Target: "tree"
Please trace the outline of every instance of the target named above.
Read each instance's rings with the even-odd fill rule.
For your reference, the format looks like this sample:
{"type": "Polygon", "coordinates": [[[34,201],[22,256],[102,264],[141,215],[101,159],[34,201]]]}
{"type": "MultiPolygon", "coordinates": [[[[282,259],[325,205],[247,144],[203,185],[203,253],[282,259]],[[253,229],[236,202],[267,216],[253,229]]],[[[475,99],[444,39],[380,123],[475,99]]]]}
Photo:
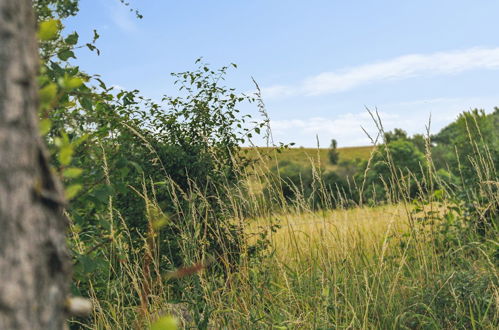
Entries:
{"type": "Polygon", "coordinates": [[[456,120],[441,130],[433,139],[437,146],[435,152],[439,154],[437,166],[440,167],[454,169],[455,174],[462,178],[463,182],[469,186],[485,180],[496,180],[493,176],[486,179],[482,177],[485,173],[494,173],[493,168],[497,169],[499,165],[499,110],[497,107],[492,113],[487,114],[482,110],[476,109],[460,114],[456,120]]]}
{"type": "Polygon", "coordinates": [[[414,134],[409,140],[413,143],[420,152],[425,153],[426,151],[426,139],[424,135],[422,134],[414,134]]]}
{"type": "Polygon", "coordinates": [[[337,141],[334,139],[332,139],[329,151],[328,150],[328,154],[329,162],[333,165],[334,165],[338,164],[339,158],[339,152],[337,149],[337,141]]]}
{"type": "Polygon", "coordinates": [[[404,129],[396,128],[392,131],[384,132],[384,141],[386,145],[390,143],[398,140],[409,141],[413,143],[414,145],[420,152],[425,153],[426,151],[426,140],[424,135],[420,134],[414,134],[411,138],[404,129]]]}
{"type": "Polygon", "coordinates": [[[408,140],[408,137],[407,132],[402,129],[398,128],[396,128],[392,131],[386,132],[384,134],[384,139],[386,144],[398,140],[408,140]]]}
{"type": "MultiPolygon", "coordinates": [[[[373,156],[371,162],[371,166],[367,174],[366,181],[366,189],[365,194],[367,198],[374,198],[375,200],[386,199],[389,195],[396,200],[401,193],[409,193],[413,198],[417,192],[417,186],[415,181],[421,181],[422,169],[426,166],[424,156],[411,141],[400,139],[396,139],[390,143],[380,146],[373,156]],[[397,186],[397,182],[407,182],[409,180],[408,191],[401,191],[397,186]]],[[[367,166],[367,162],[363,167],[367,166]]]]}
{"type": "Polygon", "coordinates": [[[31,0],[0,0],[0,218],[0,329],[62,329],[66,318],[65,303],[69,293],[70,269],[70,259],[66,249],[65,236],[67,221],[62,212],[64,201],[59,182],[50,169],[45,150],[39,134],[37,119],[38,91],[36,76],[38,68],[37,43],[35,37],[35,22],[31,0]]]}

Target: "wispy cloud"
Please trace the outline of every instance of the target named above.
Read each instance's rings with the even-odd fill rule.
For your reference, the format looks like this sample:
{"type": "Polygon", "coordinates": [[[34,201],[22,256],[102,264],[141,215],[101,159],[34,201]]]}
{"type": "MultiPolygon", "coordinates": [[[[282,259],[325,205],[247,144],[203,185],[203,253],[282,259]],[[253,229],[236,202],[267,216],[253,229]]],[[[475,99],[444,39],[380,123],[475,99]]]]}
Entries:
{"type": "MultiPolygon", "coordinates": [[[[279,141],[287,143],[294,142],[298,145],[312,147],[316,145],[316,136],[318,136],[321,147],[328,147],[331,138],[337,139],[340,146],[351,146],[368,145],[372,142],[362,129],[363,127],[374,139],[378,131],[371,117],[367,111],[358,111],[339,115],[308,118],[295,118],[276,120],[271,120],[271,125],[275,141],[279,141]]],[[[424,134],[431,117],[431,134],[436,133],[455,119],[461,112],[475,108],[481,108],[490,111],[499,104],[499,98],[445,98],[425,99],[394,103],[381,105],[379,114],[385,130],[391,130],[395,128],[402,128],[410,134],[420,133],[424,134]]]]}
{"type": "Polygon", "coordinates": [[[481,69],[499,69],[499,47],[497,48],[473,48],[464,50],[429,54],[412,54],[398,57],[388,60],[344,69],[332,72],[324,72],[312,77],[305,79],[297,85],[284,85],[272,86],[263,89],[263,97],[280,97],[292,95],[317,95],[342,92],[364,85],[384,81],[405,79],[420,76],[424,76],[456,74],[466,71],[481,69]]]}
{"type": "MultiPolygon", "coordinates": [[[[338,140],[342,146],[362,145],[366,145],[370,144],[370,140],[367,135],[363,132],[361,127],[365,128],[374,139],[377,133],[372,118],[366,110],[365,112],[343,114],[334,118],[318,117],[303,119],[272,120],[271,125],[274,135],[278,141],[293,142],[310,147],[316,145],[316,135],[322,148],[329,145],[330,139],[334,138],[338,140]],[[287,141],[291,135],[298,140],[295,141],[287,141]]],[[[386,113],[379,113],[385,125],[392,126],[393,123],[400,119],[398,115],[386,113]]]]}

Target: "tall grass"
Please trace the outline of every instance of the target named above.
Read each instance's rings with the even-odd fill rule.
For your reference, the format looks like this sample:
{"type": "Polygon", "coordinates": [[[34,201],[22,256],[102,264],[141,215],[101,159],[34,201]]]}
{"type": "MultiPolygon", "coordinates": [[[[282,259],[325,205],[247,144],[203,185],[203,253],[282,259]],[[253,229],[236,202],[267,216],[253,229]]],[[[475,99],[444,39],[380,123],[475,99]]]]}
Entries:
{"type": "MultiPolygon", "coordinates": [[[[143,329],[163,315],[174,315],[184,328],[283,329],[301,328],[398,329],[496,329],[499,324],[498,229],[492,226],[484,237],[471,230],[459,230],[462,207],[455,199],[462,187],[453,187],[442,181],[432,165],[431,152],[429,142],[426,158],[429,166],[422,168],[423,175],[418,185],[420,191],[417,203],[410,198],[408,180],[386,154],[392,173],[392,181],[386,183],[393,197],[388,204],[375,207],[358,206],[352,208],[350,201],[337,200],[322,205],[337,205],[336,209],[315,210],[296,185],[297,198],[291,203],[282,195],[282,186],[288,184],[269,174],[270,162],[260,162],[261,167],[247,172],[238,186],[229,185],[215,196],[204,196],[202,187],[192,186],[189,191],[179,191],[173,182],[166,177],[165,184],[170,185],[176,209],[174,217],[163,213],[156,200],[154,184],[145,177],[141,187],[131,187],[145,203],[149,229],[139,246],[132,239],[132,230],[110,199],[108,217],[114,228],[108,246],[102,247],[109,267],[108,281],[104,284],[89,282],[88,291],[94,303],[94,312],[90,320],[74,320],[72,324],[83,328],[108,329],[143,329]],[[209,228],[224,248],[220,255],[210,255],[206,249],[206,234],[200,225],[213,215],[209,198],[218,200],[219,214],[241,229],[244,235],[232,237],[236,244],[221,233],[228,228],[209,228]],[[184,267],[175,268],[172,261],[160,254],[160,247],[170,243],[162,239],[164,231],[173,230],[178,233],[184,267]],[[261,186],[271,187],[267,196],[262,193],[261,186]],[[450,217],[456,219],[451,227],[448,221],[450,217]]],[[[486,210],[491,204],[499,205],[497,172],[489,155],[478,149],[474,161],[480,182],[473,193],[487,198],[470,197],[477,209],[486,210]]],[[[316,191],[325,200],[332,198],[320,179],[320,175],[314,175],[316,191]]],[[[72,244],[85,251],[76,229],[71,236],[72,244]]]]}

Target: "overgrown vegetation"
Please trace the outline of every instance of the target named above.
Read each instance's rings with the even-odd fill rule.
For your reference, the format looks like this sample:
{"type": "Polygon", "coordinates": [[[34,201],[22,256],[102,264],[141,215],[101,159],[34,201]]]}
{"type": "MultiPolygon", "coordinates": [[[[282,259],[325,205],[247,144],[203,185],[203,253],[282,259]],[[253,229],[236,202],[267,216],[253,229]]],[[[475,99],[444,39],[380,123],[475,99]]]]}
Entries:
{"type": "Polygon", "coordinates": [[[216,70],[199,60],[195,70],[176,74],[179,96],[165,96],[161,105],[140,96],[139,91],[115,91],[101,79],[83,72],[69,60],[75,57],[74,48],[82,46],[98,53],[96,30],[93,40],[81,43],[76,32],[67,34],[62,26],[64,18],[77,13],[77,0],[34,1],[40,28],[40,52],[43,63],[39,80],[41,132],[51,151],[54,168],[64,181],[69,205],[66,211],[71,221],[70,243],[74,259],[74,293],[91,298],[95,306],[91,317],[70,320],[72,328],[120,328],[175,327],[167,315],[172,315],[183,327],[212,328],[377,328],[444,329],[497,328],[499,321],[499,266],[498,215],[499,108],[488,114],[478,110],[466,112],[435,136],[409,135],[399,129],[385,133],[381,121],[373,114],[382,142],[369,149],[370,157],[343,157],[334,143],[328,157],[320,150],[308,160],[277,159],[274,150],[242,149],[241,145],[254,134],[266,131],[267,117],[256,123],[237,109],[241,102],[254,103],[264,112],[259,95],[244,95],[222,84],[230,66],[216,70]]]}

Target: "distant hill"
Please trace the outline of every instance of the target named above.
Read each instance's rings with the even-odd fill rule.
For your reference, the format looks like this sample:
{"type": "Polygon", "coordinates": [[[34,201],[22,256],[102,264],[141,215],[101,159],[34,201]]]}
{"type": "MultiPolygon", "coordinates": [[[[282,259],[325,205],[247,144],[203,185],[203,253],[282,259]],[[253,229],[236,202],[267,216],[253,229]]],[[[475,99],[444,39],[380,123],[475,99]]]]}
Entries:
{"type": "MultiPolygon", "coordinates": [[[[252,148],[245,148],[251,158],[258,158],[258,155],[267,156],[261,158],[266,162],[269,167],[273,166],[276,162],[287,160],[303,166],[309,166],[312,162],[317,165],[319,164],[325,169],[332,170],[336,169],[334,165],[329,164],[328,159],[328,148],[291,148],[283,150],[281,153],[277,153],[275,148],[259,147],[252,148]]],[[[370,156],[374,146],[361,146],[359,147],[350,147],[338,148],[340,155],[340,162],[343,160],[352,160],[358,158],[367,160],[370,156]]]]}

